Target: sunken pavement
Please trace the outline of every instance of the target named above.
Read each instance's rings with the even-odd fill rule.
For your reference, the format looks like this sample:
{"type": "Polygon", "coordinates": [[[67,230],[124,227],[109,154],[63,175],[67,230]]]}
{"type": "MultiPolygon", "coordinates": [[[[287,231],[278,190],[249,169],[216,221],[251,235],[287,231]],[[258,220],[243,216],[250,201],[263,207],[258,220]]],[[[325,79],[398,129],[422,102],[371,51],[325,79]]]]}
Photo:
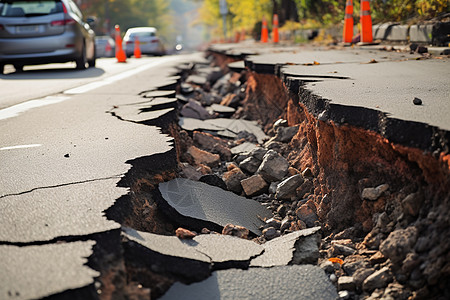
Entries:
{"type": "Polygon", "coordinates": [[[449,58],[383,49],[318,49],[254,44],[224,45],[212,45],[204,56],[195,55],[166,67],[168,71],[132,97],[109,99],[105,122],[123,123],[121,138],[110,149],[121,150],[130,138],[142,140],[140,149],[134,149],[133,158],[118,154],[107,158],[117,165],[116,175],[104,176],[94,162],[85,162],[87,170],[93,169],[90,179],[67,188],[62,190],[55,177],[55,186],[20,194],[12,188],[1,196],[0,206],[3,213],[0,251],[1,275],[0,299],[15,299],[234,299],[449,299],[450,177],[449,58]],[[31,207],[35,212],[35,219],[20,219],[20,212],[31,207]],[[47,201],[45,193],[55,193],[58,201],[47,201]],[[159,145],[152,154],[148,152],[148,144],[159,145]]]}

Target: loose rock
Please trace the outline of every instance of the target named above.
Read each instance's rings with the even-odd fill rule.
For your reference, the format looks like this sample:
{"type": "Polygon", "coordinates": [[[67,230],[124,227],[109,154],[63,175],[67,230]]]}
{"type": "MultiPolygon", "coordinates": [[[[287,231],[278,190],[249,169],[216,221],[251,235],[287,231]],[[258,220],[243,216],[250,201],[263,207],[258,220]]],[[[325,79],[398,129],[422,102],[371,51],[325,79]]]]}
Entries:
{"type": "Polygon", "coordinates": [[[264,157],[263,161],[257,171],[257,173],[261,175],[267,182],[279,181],[283,179],[287,172],[289,167],[289,164],[286,159],[273,150],[269,150],[264,157]]]}
{"type": "Polygon", "coordinates": [[[279,184],[277,185],[275,197],[277,199],[290,199],[290,198],[295,196],[297,187],[298,187],[302,184],[304,180],[302,175],[298,174],[290,177],[286,179],[279,184]]]}

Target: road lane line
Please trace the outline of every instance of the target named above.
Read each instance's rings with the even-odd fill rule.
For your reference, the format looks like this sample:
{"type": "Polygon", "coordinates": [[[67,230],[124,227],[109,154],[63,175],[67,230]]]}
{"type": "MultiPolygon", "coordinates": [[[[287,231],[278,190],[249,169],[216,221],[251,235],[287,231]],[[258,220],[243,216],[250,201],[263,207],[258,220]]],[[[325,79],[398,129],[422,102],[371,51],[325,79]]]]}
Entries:
{"type": "Polygon", "coordinates": [[[9,146],[0,148],[0,151],[7,150],[19,149],[32,148],[39,147],[43,145],[41,144],[31,144],[29,145],[23,145],[9,146]]]}
{"type": "Polygon", "coordinates": [[[70,97],[64,96],[47,96],[47,97],[39,99],[32,100],[12,106],[4,109],[0,110],[0,120],[6,119],[17,116],[22,113],[31,109],[61,102],[70,99],[70,97]]]}
{"type": "Polygon", "coordinates": [[[137,74],[141,72],[162,64],[164,64],[178,59],[178,57],[164,57],[166,58],[161,58],[156,61],[141,66],[121,73],[104,79],[100,81],[94,82],[64,91],[64,94],[81,94],[98,88],[107,85],[111,84],[137,74]]]}
{"type": "MultiPolygon", "coordinates": [[[[141,72],[154,67],[158,65],[167,63],[179,59],[179,57],[174,56],[170,57],[164,57],[150,63],[143,65],[131,70],[126,71],[116,75],[111,76],[99,81],[94,82],[64,91],[63,93],[69,95],[81,94],[118,81],[137,74],[141,72]]],[[[6,119],[18,116],[20,114],[31,109],[61,102],[71,98],[68,96],[46,96],[48,97],[28,101],[0,110],[0,120],[6,119]]]]}

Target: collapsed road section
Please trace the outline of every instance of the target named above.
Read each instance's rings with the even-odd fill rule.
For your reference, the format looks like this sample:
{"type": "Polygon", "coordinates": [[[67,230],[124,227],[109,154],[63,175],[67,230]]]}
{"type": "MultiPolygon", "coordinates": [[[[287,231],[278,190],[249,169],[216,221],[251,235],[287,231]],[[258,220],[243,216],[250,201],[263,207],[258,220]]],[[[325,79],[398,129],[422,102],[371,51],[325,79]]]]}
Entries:
{"type": "MultiPolygon", "coordinates": [[[[52,178],[54,184],[34,186],[30,180],[28,190],[16,190],[12,182],[0,197],[4,228],[20,228],[1,232],[0,259],[7,272],[2,272],[1,297],[7,299],[65,298],[78,299],[233,299],[238,298],[339,299],[444,299],[450,297],[448,253],[450,189],[448,107],[448,58],[384,51],[322,49],[316,52],[301,48],[215,45],[207,52],[207,58],[189,57],[189,64],[180,61],[151,78],[143,78],[138,91],[125,84],[109,88],[122,91],[94,104],[83,117],[98,120],[98,128],[110,128],[76,140],[67,156],[58,148],[51,154],[76,169],[77,164],[89,171],[89,179],[76,172],[52,178]],[[103,161],[81,159],[84,149],[98,149],[104,143],[111,143],[103,161]],[[36,226],[30,229],[30,219],[16,217],[19,211],[25,212],[31,207],[40,218],[31,218],[36,226]],[[112,129],[122,132],[117,139],[112,129]],[[411,78],[407,80],[396,80],[400,76],[411,78]]],[[[82,102],[68,102],[75,112],[82,102]]],[[[92,132],[86,129],[74,126],[74,132],[92,132]]]]}

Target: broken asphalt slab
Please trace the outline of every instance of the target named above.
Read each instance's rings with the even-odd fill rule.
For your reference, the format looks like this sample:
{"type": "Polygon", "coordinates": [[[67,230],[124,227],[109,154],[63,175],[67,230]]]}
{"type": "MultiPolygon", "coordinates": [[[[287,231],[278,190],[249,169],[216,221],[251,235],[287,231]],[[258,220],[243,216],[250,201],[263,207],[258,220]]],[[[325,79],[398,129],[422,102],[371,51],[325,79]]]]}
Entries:
{"type": "Polygon", "coordinates": [[[166,236],[137,231],[123,226],[122,230],[125,237],[134,244],[138,244],[144,248],[134,246],[129,244],[125,255],[137,263],[140,261],[146,262],[150,269],[163,273],[168,273],[175,276],[181,276],[182,278],[201,279],[206,278],[212,270],[228,268],[240,268],[247,269],[252,259],[262,254],[264,250],[262,246],[255,243],[255,242],[228,235],[212,234],[199,235],[191,239],[180,239],[175,236],[166,236]]]}
{"type": "Polygon", "coordinates": [[[100,275],[99,273],[86,266],[87,258],[93,254],[92,248],[96,242],[92,241],[77,242],[45,245],[21,247],[6,245],[0,245],[0,264],[1,268],[0,277],[0,299],[32,299],[41,298],[63,292],[67,290],[73,290],[86,287],[92,285],[91,289],[95,294],[95,289],[93,285],[94,279],[100,275]]]}
{"type": "Polygon", "coordinates": [[[121,178],[114,178],[82,183],[70,186],[55,187],[50,189],[38,189],[26,194],[6,197],[0,201],[0,210],[2,214],[0,221],[0,227],[4,229],[0,231],[0,243],[32,244],[38,242],[50,241],[64,237],[87,236],[120,228],[118,223],[106,219],[104,211],[114,204],[115,200],[127,193],[127,189],[115,187],[121,178]]]}
{"type": "Polygon", "coordinates": [[[290,266],[267,268],[251,268],[247,270],[234,269],[217,271],[204,281],[187,285],[177,282],[173,285],[161,299],[167,300],[171,299],[200,300],[239,299],[281,299],[291,299],[314,300],[318,299],[327,300],[336,300],[338,296],[335,288],[329,280],[324,271],[318,267],[310,265],[297,265],[290,266]]]}
{"type": "Polygon", "coordinates": [[[163,199],[176,213],[167,211],[170,217],[177,218],[177,213],[185,217],[210,223],[216,224],[222,227],[228,224],[243,226],[256,234],[260,232],[259,226],[263,225],[262,219],[271,217],[270,211],[256,201],[239,196],[233,193],[201,182],[197,182],[182,178],[178,178],[168,182],[160,183],[159,188],[163,199]]]}
{"type": "Polygon", "coordinates": [[[320,242],[320,236],[318,233],[321,227],[314,227],[312,228],[296,231],[269,241],[262,245],[264,248],[264,253],[251,261],[250,267],[266,267],[285,266],[291,264],[316,264],[319,257],[319,250],[318,245],[320,242]]]}

